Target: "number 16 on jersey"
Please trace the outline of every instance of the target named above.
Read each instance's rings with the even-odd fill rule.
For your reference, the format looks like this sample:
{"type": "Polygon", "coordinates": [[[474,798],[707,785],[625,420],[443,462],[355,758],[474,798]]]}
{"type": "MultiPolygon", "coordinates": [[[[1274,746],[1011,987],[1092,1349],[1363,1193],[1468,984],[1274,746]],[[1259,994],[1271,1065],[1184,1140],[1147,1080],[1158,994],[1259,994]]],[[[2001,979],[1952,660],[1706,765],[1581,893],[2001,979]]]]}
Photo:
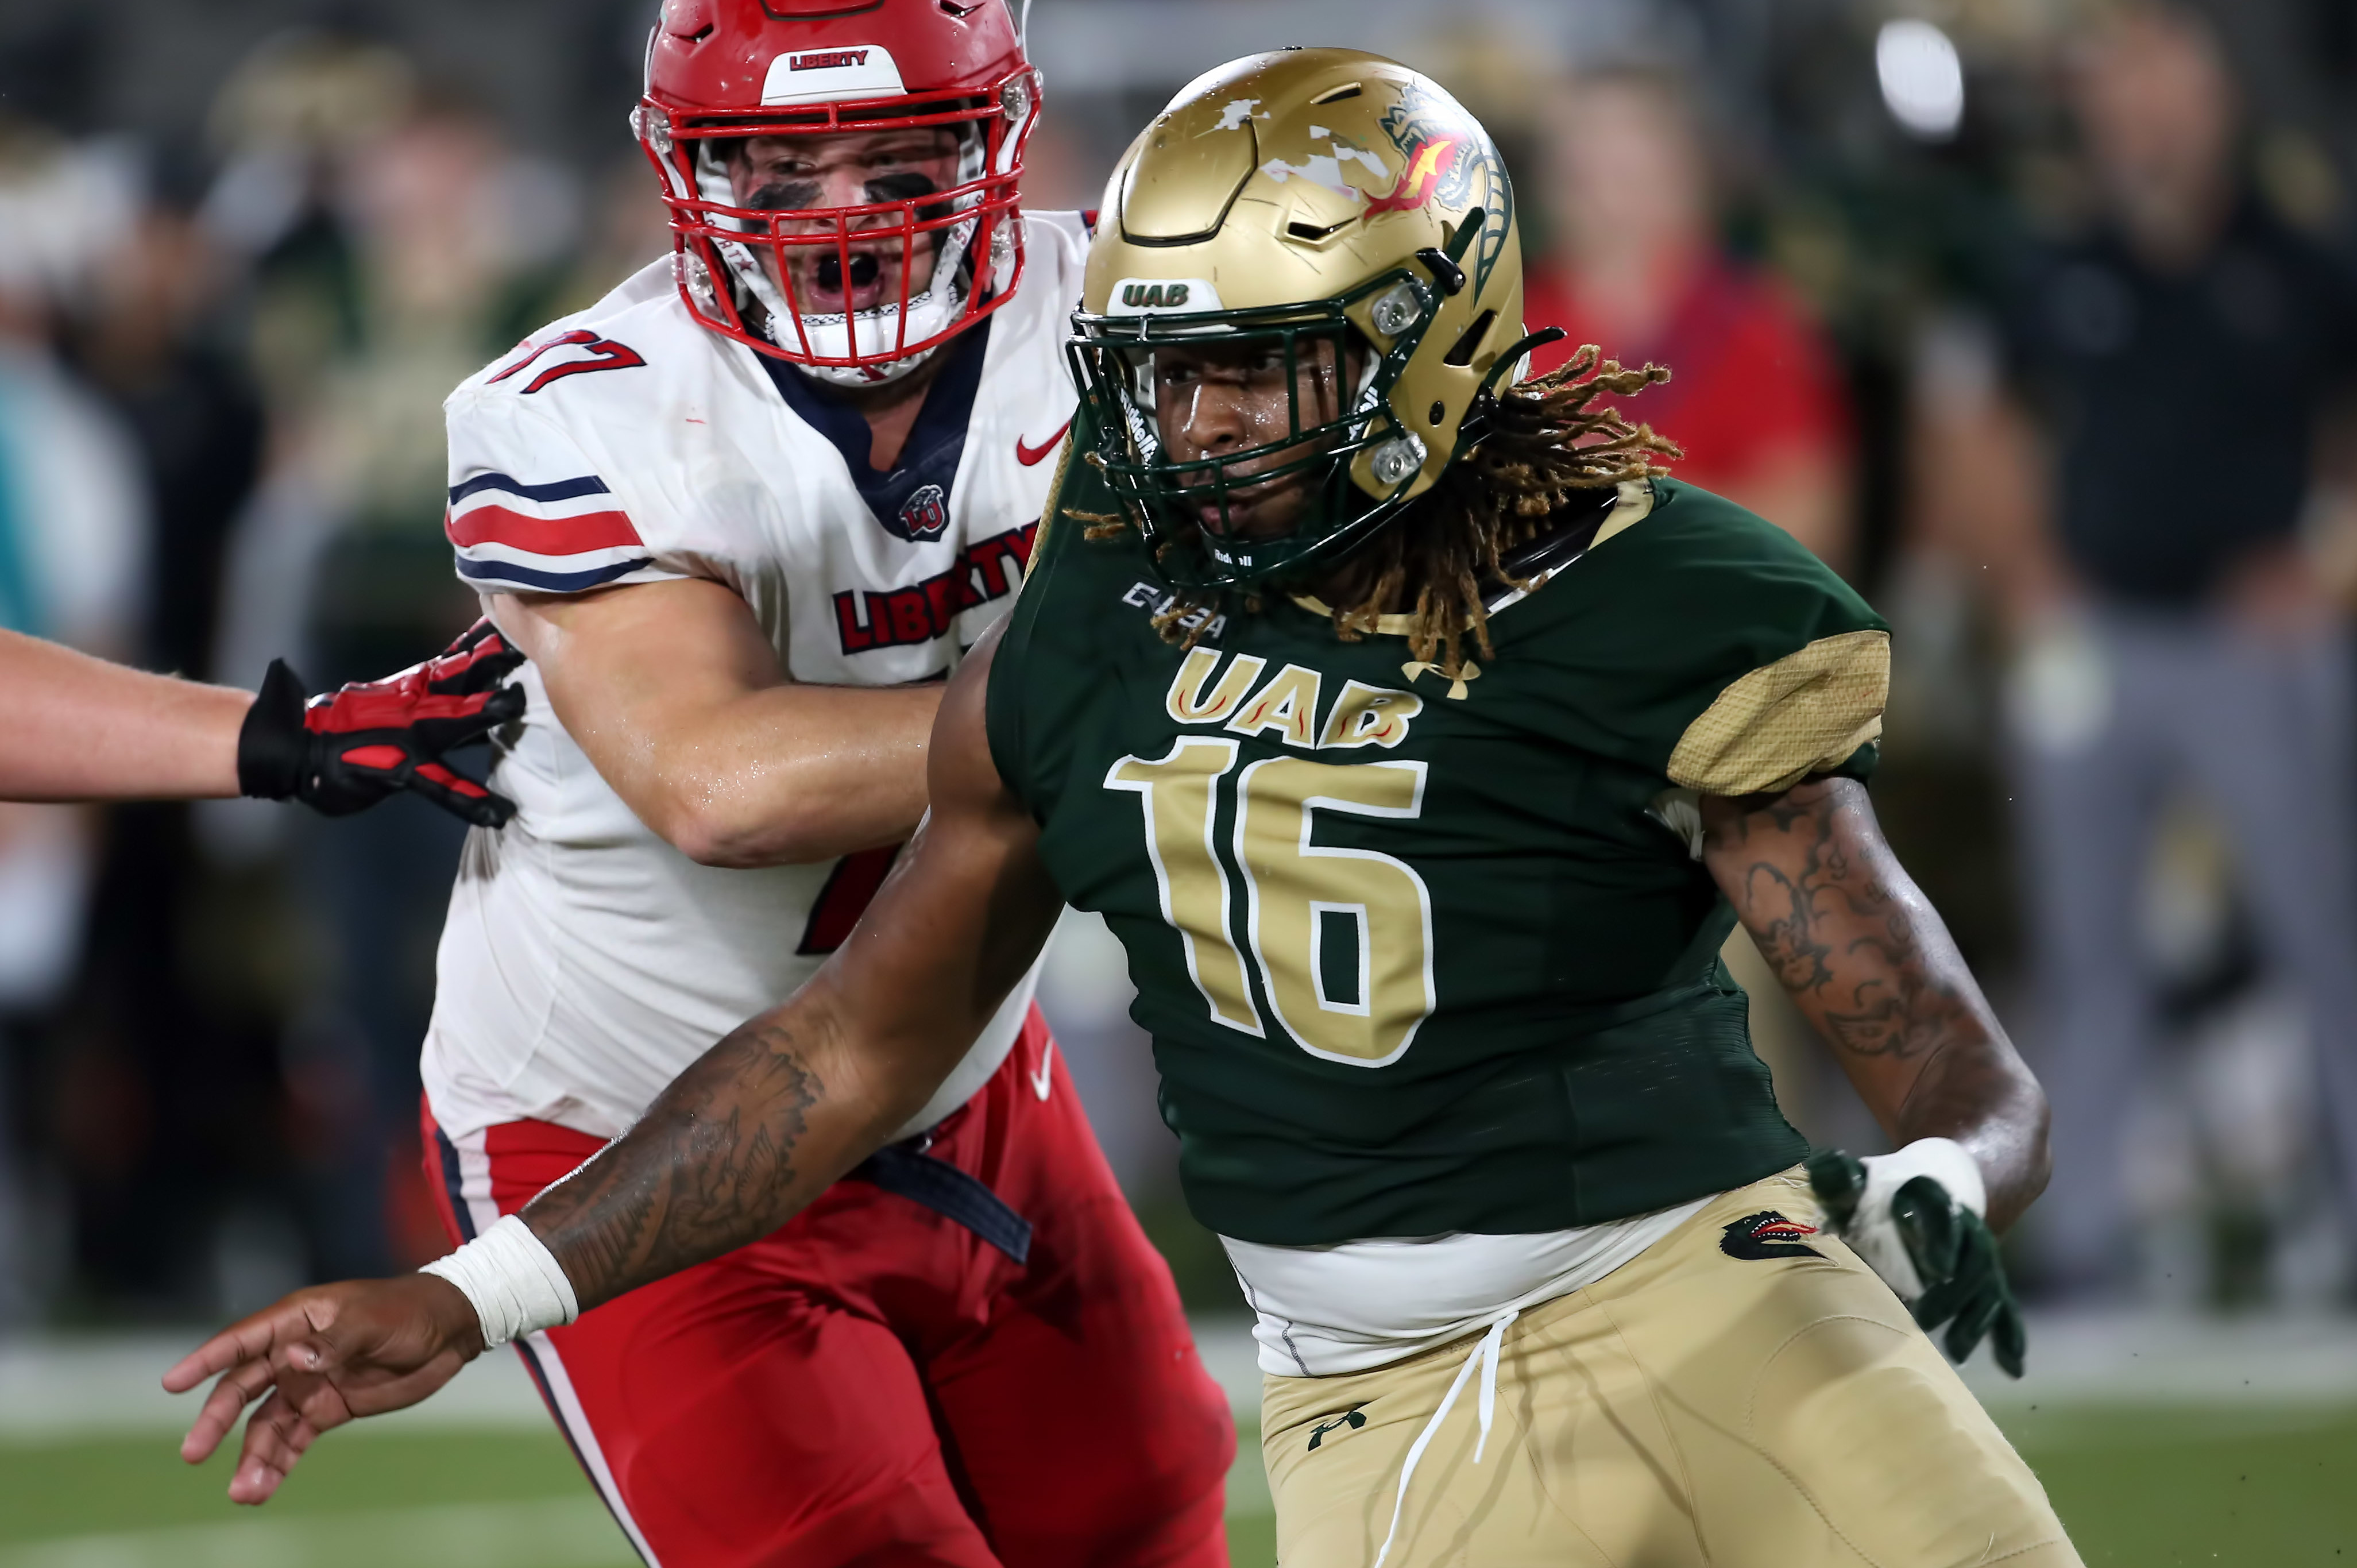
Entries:
{"type": "Polygon", "coordinates": [[[1215,1022],[1259,1038],[1267,1035],[1247,967],[1284,1031],[1312,1056],[1350,1065],[1378,1068],[1399,1059],[1435,1005],[1431,899],[1424,880],[1405,863],[1383,853],[1312,843],[1318,811],[1412,821],[1421,812],[1427,772],[1420,760],[1332,765],[1289,757],[1265,757],[1238,769],[1240,741],[1182,736],[1157,760],[1125,756],[1108,771],[1104,787],[1140,796],[1146,848],[1156,874],[1163,917],[1182,938],[1188,968],[1215,1022]],[[1232,874],[1215,837],[1222,792],[1234,798],[1232,874]],[[1242,883],[1249,960],[1233,938],[1237,880],[1242,883]]]}

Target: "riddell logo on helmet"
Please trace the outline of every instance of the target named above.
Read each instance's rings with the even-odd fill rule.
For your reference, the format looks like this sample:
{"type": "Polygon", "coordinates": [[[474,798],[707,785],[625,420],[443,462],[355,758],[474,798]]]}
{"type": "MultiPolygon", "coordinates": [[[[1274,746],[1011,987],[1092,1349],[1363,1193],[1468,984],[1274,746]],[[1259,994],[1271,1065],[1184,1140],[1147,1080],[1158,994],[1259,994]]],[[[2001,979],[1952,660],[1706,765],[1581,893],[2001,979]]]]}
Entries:
{"type": "Polygon", "coordinates": [[[790,70],[828,70],[866,65],[869,51],[866,48],[828,51],[790,56],[790,70]]]}

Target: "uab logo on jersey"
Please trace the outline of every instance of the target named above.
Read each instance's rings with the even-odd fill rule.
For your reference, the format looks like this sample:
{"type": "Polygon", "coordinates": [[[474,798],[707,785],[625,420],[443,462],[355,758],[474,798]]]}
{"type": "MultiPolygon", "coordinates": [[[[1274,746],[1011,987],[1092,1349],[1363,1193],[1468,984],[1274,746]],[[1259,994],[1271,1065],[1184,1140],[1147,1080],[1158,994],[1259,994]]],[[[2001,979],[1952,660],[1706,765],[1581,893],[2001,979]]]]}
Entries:
{"type": "Polygon", "coordinates": [[[1199,646],[1185,656],[1166,696],[1166,711],[1181,725],[1220,725],[1228,732],[1247,737],[1273,732],[1284,744],[1307,749],[1396,748],[1406,736],[1412,721],[1424,706],[1421,699],[1411,693],[1348,681],[1328,708],[1322,727],[1318,723],[1323,677],[1315,670],[1289,663],[1264,680],[1267,660],[1247,653],[1235,656],[1213,682],[1224,656],[1217,650],[1199,646]]]}

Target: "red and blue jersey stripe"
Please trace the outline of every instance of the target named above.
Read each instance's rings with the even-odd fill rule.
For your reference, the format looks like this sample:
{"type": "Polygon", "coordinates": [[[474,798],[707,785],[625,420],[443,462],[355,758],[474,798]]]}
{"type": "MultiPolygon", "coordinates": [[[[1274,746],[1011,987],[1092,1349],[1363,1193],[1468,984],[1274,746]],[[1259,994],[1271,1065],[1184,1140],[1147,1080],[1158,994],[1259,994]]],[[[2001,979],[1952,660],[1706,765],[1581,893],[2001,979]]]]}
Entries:
{"type": "Polygon", "coordinates": [[[576,592],[617,581],[653,564],[653,559],[627,513],[618,506],[607,484],[594,474],[529,484],[505,473],[486,471],[450,487],[445,531],[457,553],[457,574],[480,588],[548,592],[576,592]]]}

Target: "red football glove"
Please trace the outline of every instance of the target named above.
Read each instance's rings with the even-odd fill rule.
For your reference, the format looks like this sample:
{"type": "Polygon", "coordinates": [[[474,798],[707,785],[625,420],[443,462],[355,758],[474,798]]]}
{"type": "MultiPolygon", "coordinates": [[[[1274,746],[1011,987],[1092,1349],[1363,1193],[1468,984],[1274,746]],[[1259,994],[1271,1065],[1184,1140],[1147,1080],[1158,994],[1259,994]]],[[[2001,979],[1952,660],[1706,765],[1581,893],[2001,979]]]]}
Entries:
{"type": "Polygon", "coordinates": [[[521,717],[527,701],[521,688],[500,683],[523,661],[487,620],[479,621],[438,657],[379,682],[350,684],[305,702],[302,682],[283,660],[274,660],[242,728],[237,759],[241,790],[250,797],[300,800],[327,816],[340,816],[364,810],[400,789],[411,789],[476,826],[500,827],[514,814],[514,803],[444,765],[447,751],[486,740],[490,730],[521,717]]]}

